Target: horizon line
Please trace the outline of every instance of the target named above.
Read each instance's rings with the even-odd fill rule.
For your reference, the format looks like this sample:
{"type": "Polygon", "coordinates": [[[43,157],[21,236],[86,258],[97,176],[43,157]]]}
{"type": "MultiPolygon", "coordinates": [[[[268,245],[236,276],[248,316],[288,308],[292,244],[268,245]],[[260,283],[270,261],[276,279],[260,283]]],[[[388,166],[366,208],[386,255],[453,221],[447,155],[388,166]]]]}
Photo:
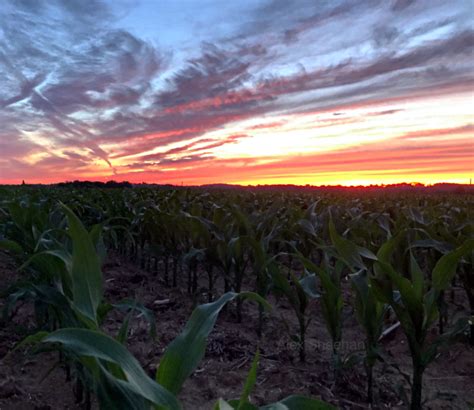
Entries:
{"type": "Polygon", "coordinates": [[[377,187],[381,188],[388,187],[407,186],[416,187],[423,187],[427,188],[442,185],[446,185],[464,187],[468,187],[472,186],[472,179],[469,183],[449,182],[442,181],[427,184],[415,181],[411,181],[385,184],[384,183],[372,184],[318,184],[320,185],[306,184],[283,183],[277,184],[237,184],[221,182],[217,183],[201,184],[179,184],[152,182],[141,181],[143,182],[118,181],[113,179],[105,181],[82,179],[80,180],[65,181],[50,183],[28,183],[24,181],[21,183],[0,183],[0,186],[53,186],[63,184],[86,183],[104,184],[111,183],[122,184],[127,183],[133,186],[138,185],[149,185],[178,187],[191,187],[189,188],[202,187],[224,186],[233,187],[290,187],[313,188],[349,188],[366,187],[364,188],[377,187]]]}

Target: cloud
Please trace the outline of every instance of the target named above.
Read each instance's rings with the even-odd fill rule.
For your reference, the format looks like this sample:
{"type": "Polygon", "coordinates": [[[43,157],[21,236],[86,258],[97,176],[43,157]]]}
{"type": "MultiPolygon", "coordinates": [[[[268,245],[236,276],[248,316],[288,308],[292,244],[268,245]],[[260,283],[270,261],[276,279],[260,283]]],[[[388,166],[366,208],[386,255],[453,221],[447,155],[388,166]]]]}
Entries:
{"type": "Polygon", "coordinates": [[[132,165],[133,168],[171,164],[178,164],[188,162],[197,162],[197,161],[213,159],[214,157],[209,154],[208,151],[229,144],[234,144],[245,138],[249,138],[249,135],[245,134],[234,134],[221,139],[205,138],[201,138],[193,142],[160,152],[139,157],[140,162],[134,162],[132,165]]]}
{"type": "MultiPolygon", "coordinates": [[[[315,184],[322,184],[328,181],[346,184],[360,178],[377,183],[396,181],[414,181],[422,179],[426,181],[449,179],[449,176],[458,173],[463,174],[472,161],[472,143],[470,138],[430,143],[428,147],[425,142],[413,142],[409,144],[397,142],[388,142],[384,144],[369,144],[362,147],[344,149],[329,153],[309,154],[279,158],[258,158],[226,159],[208,158],[199,156],[184,158],[180,161],[186,168],[163,170],[154,164],[147,170],[143,164],[136,164],[139,173],[121,173],[122,178],[140,182],[144,178],[165,183],[178,183],[185,181],[190,184],[203,184],[227,181],[231,183],[293,183],[305,183],[310,181],[315,184]]],[[[167,161],[167,165],[173,165],[173,161],[167,161]]],[[[175,160],[174,165],[179,165],[175,160]]]]}
{"type": "MultiPolygon", "coordinates": [[[[419,69],[420,65],[429,63],[430,59],[445,59],[450,56],[468,56],[472,49],[473,32],[461,32],[448,39],[434,44],[428,43],[399,56],[384,56],[364,66],[359,67],[346,63],[310,72],[304,71],[288,77],[266,78],[257,81],[254,85],[244,86],[245,81],[252,77],[249,73],[249,64],[245,60],[245,56],[254,55],[255,51],[241,50],[237,52],[227,53],[209,45],[205,46],[202,58],[190,61],[189,66],[176,74],[169,82],[169,89],[157,94],[156,101],[158,107],[151,117],[140,116],[124,117],[120,114],[109,121],[115,127],[107,133],[119,135],[118,139],[155,133],[170,133],[169,137],[157,136],[156,138],[146,139],[131,147],[131,153],[148,150],[158,146],[194,138],[216,129],[228,123],[272,112],[287,104],[284,99],[290,95],[351,85],[356,87],[352,90],[335,92],[327,97],[319,98],[313,105],[323,107],[332,101],[337,102],[352,96],[362,99],[367,95],[373,96],[375,92],[386,96],[392,88],[395,93],[402,83],[404,87],[419,88],[420,78],[404,77],[403,70],[419,69]],[[376,77],[397,74],[400,80],[387,85],[385,81],[377,84],[376,77]],[[367,80],[375,83],[363,89],[357,86],[367,80]],[[127,124],[129,132],[121,133],[121,123],[127,124]],[[244,56],[243,60],[231,56],[244,56]]],[[[449,80],[451,71],[419,72],[423,77],[423,85],[428,87],[430,81],[434,84],[449,80]]],[[[263,55],[263,51],[256,54],[263,55]]]]}
{"type": "Polygon", "coordinates": [[[40,151],[42,147],[29,140],[21,138],[18,133],[14,133],[8,134],[3,131],[0,137],[0,151],[2,154],[2,161],[12,157],[23,157],[28,155],[34,152],[40,151]]]}
{"type": "Polygon", "coordinates": [[[118,108],[124,105],[129,107],[139,103],[140,99],[150,88],[150,82],[157,73],[161,65],[159,54],[152,46],[124,31],[112,31],[106,33],[97,40],[86,44],[78,53],[72,56],[73,64],[56,71],[54,78],[43,90],[43,94],[53,105],[61,107],[62,111],[68,114],[80,110],[90,110],[112,108],[118,108]]]}
{"type": "Polygon", "coordinates": [[[9,78],[6,86],[0,85],[0,92],[7,97],[0,100],[0,107],[13,107],[7,120],[13,121],[16,112],[22,112],[21,129],[37,127],[41,131],[52,130],[46,134],[52,145],[87,148],[92,155],[102,159],[114,170],[106,152],[95,141],[97,136],[91,129],[100,118],[104,110],[124,107],[128,110],[140,104],[141,100],[150,90],[150,82],[162,67],[162,58],[154,47],[124,30],[104,29],[104,22],[113,18],[109,6],[100,1],[72,2],[33,2],[23,1],[7,8],[3,14],[1,28],[5,41],[0,48],[0,69],[9,78]],[[58,24],[51,24],[48,20],[59,18],[58,24]],[[85,117],[85,113],[89,113],[88,120],[80,119],[85,117]]]}
{"type": "MultiPolygon", "coordinates": [[[[191,38],[194,48],[161,49],[159,35],[175,35],[168,26],[155,32],[136,23],[132,29],[121,3],[93,0],[83,2],[12,0],[4,3],[0,12],[0,119],[0,145],[5,163],[24,164],[25,170],[35,165],[47,174],[53,165],[68,167],[67,160],[85,175],[93,171],[113,173],[145,167],[158,171],[162,167],[192,167],[219,161],[219,148],[229,144],[238,144],[242,139],[284,130],[292,140],[296,132],[321,128],[357,125],[362,119],[348,111],[364,106],[366,117],[390,116],[406,109],[386,105],[458,93],[474,84],[471,61],[474,50],[474,33],[461,14],[462,7],[401,0],[388,2],[372,0],[362,3],[353,0],[315,3],[303,0],[292,2],[272,0],[250,8],[235,5],[240,20],[221,22],[207,29],[215,36],[202,44],[191,38]],[[299,123],[304,117],[330,112],[345,112],[340,118],[318,119],[313,123],[299,123]],[[98,159],[110,169],[105,170],[97,165],[98,159]],[[348,23],[352,34],[347,36],[348,23]]],[[[421,138],[424,132],[432,138],[471,131],[458,129],[458,120],[435,132],[420,130],[400,136],[399,141],[421,138]]],[[[5,165],[1,173],[11,175],[5,165]]]]}
{"type": "Polygon", "coordinates": [[[224,50],[213,44],[203,44],[202,53],[199,58],[190,60],[185,68],[177,72],[168,82],[169,89],[159,94],[156,99],[156,103],[160,106],[169,109],[178,107],[184,109],[188,106],[192,109],[192,103],[206,101],[210,101],[211,108],[226,108],[240,103],[242,97],[237,93],[229,93],[240,88],[244,82],[250,79],[249,67],[266,54],[265,48],[257,45],[248,47],[247,46],[239,47],[233,50],[224,50]],[[219,99],[213,106],[213,98],[219,99]]]}
{"type": "MultiPolygon", "coordinates": [[[[337,66],[311,72],[304,72],[293,77],[265,81],[261,84],[261,88],[273,96],[332,87],[337,87],[360,83],[367,80],[376,80],[377,77],[413,68],[422,68],[434,60],[447,61],[451,58],[470,58],[474,49],[474,31],[463,31],[441,41],[430,42],[400,55],[384,55],[369,63],[359,66],[347,63],[342,64],[337,66]]],[[[391,88],[389,84],[384,87],[385,91],[391,88]]]]}
{"type": "Polygon", "coordinates": [[[416,0],[395,0],[392,2],[392,6],[391,9],[396,12],[404,11],[407,8],[414,4],[416,0]]]}
{"type": "Polygon", "coordinates": [[[254,125],[248,128],[250,130],[267,129],[278,128],[282,126],[287,122],[284,121],[276,121],[268,123],[254,125]]]}
{"type": "Polygon", "coordinates": [[[440,137],[447,136],[452,137],[460,135],[466,134],[474,136],[474,124],[467,124],[459,127],[447,128],[422,130],[409,132],[397,137],[397,139],[402,140],[411,140],[424,139],[428,138],[432,139],[436,137],[440,137]]]}
{"type": "Polygon", "coordinates": [[[336,4],[332,7],[333,4],[329,3],[323,4],[313,8],[312,13],[308,16],[301,18],[294,27],[285,30],[283,38],[286,44],[290,44],[295,42],[302,33],[329,22],[334,19],[348,15],[352,11],[357,8],[361,8],[365,9],[365,7],[373,5],[373,2],[369,1],[364,5],[359,2],[349,1],[340,4],[336,4]]]}

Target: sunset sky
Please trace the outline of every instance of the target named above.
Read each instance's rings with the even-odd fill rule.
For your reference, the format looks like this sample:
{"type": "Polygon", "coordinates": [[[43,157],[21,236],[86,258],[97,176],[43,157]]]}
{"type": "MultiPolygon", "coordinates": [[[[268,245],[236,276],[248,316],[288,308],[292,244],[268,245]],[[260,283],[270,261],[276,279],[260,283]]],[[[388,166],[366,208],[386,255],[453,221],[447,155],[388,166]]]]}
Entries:
{"type": "Polygon", "coordinates": [[[474,175],[474,1],[470,0],[378,0],[295,0],[117,0],[0,0],[0,183],[48,183],[78,179],[183,184],[187,185],[219,183],[258,184],[385,184],[403,182],[468,182],[474,175]]]}

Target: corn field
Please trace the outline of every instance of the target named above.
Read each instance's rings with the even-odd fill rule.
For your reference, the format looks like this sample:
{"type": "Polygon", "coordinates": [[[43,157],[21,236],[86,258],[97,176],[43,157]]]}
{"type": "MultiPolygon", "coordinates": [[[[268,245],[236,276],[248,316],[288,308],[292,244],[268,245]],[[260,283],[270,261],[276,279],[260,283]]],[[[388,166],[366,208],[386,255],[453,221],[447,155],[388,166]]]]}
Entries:
{"type": "MultiPolygon", "coordinates": [[[[183,390],[193,377],[206,377],[206,358],[212,346],[213,332],[223,320],[230,321],[233,329],[250,329],[252,337],[247,348],[253,353],[241,363],[246,376],[232,386],[233,397],[211,397],[212,409],[255,409],[410,408],[436,408],[426,391],[425,372],[455,345],[467,359],[473,357],[474,336],[473,195],[355,193],[328,193],[214,189],[25,187],[3,187],[0,192],[0,249],[15,265],[16,277],[4,285],[1,297],[3,308],[1,327],[12,330],[19,311],[29,306],[31,323],[5,357],[11,357],[21,352],[38,358],[54,356],[78,408],[123,409],[166,409],[201,408],[183,402],[183,390]],[[138,293],[118,301],[107,290],[112,280],[106,272],[111,260],[134,268],[140,280],[150,283],[164,295],[181,295],[173,301],[189,310],[187,322],[175,324],[174,336],[163,348],[159,358],[150,364],[134,356],[132,339],[138,322],[145,324],[151,343],[164,343],[159,336],[166,330],[159,317],[171,305],[169,298],[145,304],[138,293]],[[309,389],[283,390],[275,402],[266,402],[260,368],[270,359],[275,361],[277,374],[291,361],[291,376],[323,381],[309,389]],[[288,360],[273,353],[268,341],[279,343],[288,340],[293,349],[288,360]],[[391,337],[406,346],[405,358],[388,353],[386,345],[391,337]],[[324,377],[315,369],[323,344],[326,351],[324,377]],[[352,382],[351,376],[357,375],[358,395],[346,396],[352,382]],[[383,374],[393,374],[393,392],[381,382],[383,374]],[[120,324],[111,329],[110,318],[119,318],[120,324]],[[357,332],[348,333],[348,324],[354,321],[357,332]],[[349,340],[356,348],[346,350],[349,340]]],[[[474,400],[472,395],[462,398],[467,408],[474,400]]]]}

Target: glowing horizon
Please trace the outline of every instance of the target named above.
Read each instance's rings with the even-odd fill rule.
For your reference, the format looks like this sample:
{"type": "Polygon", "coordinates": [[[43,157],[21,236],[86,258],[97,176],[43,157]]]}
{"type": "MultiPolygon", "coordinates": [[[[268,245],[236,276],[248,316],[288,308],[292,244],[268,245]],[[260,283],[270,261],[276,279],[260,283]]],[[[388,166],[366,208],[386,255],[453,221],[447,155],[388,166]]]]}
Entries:
{"type": "Polygon", "coordinates": [[[472,3],[413,0],[375,1],[362,4],[353,0],[322,2],[315,7],[312,1],[249,0],[224,6],[211,0],[153,5],[147,2],[132,3],[90,0],[82,2],[34,3],[5,1],[0,9],[0,184],[52,183],[76,180],[107,180],[183,185],[229,184],[362,185],[384,185],[402,183],[469,183],[474,173],[474,68],[474,34],[470,17],[474,11],[472,3]]]}

